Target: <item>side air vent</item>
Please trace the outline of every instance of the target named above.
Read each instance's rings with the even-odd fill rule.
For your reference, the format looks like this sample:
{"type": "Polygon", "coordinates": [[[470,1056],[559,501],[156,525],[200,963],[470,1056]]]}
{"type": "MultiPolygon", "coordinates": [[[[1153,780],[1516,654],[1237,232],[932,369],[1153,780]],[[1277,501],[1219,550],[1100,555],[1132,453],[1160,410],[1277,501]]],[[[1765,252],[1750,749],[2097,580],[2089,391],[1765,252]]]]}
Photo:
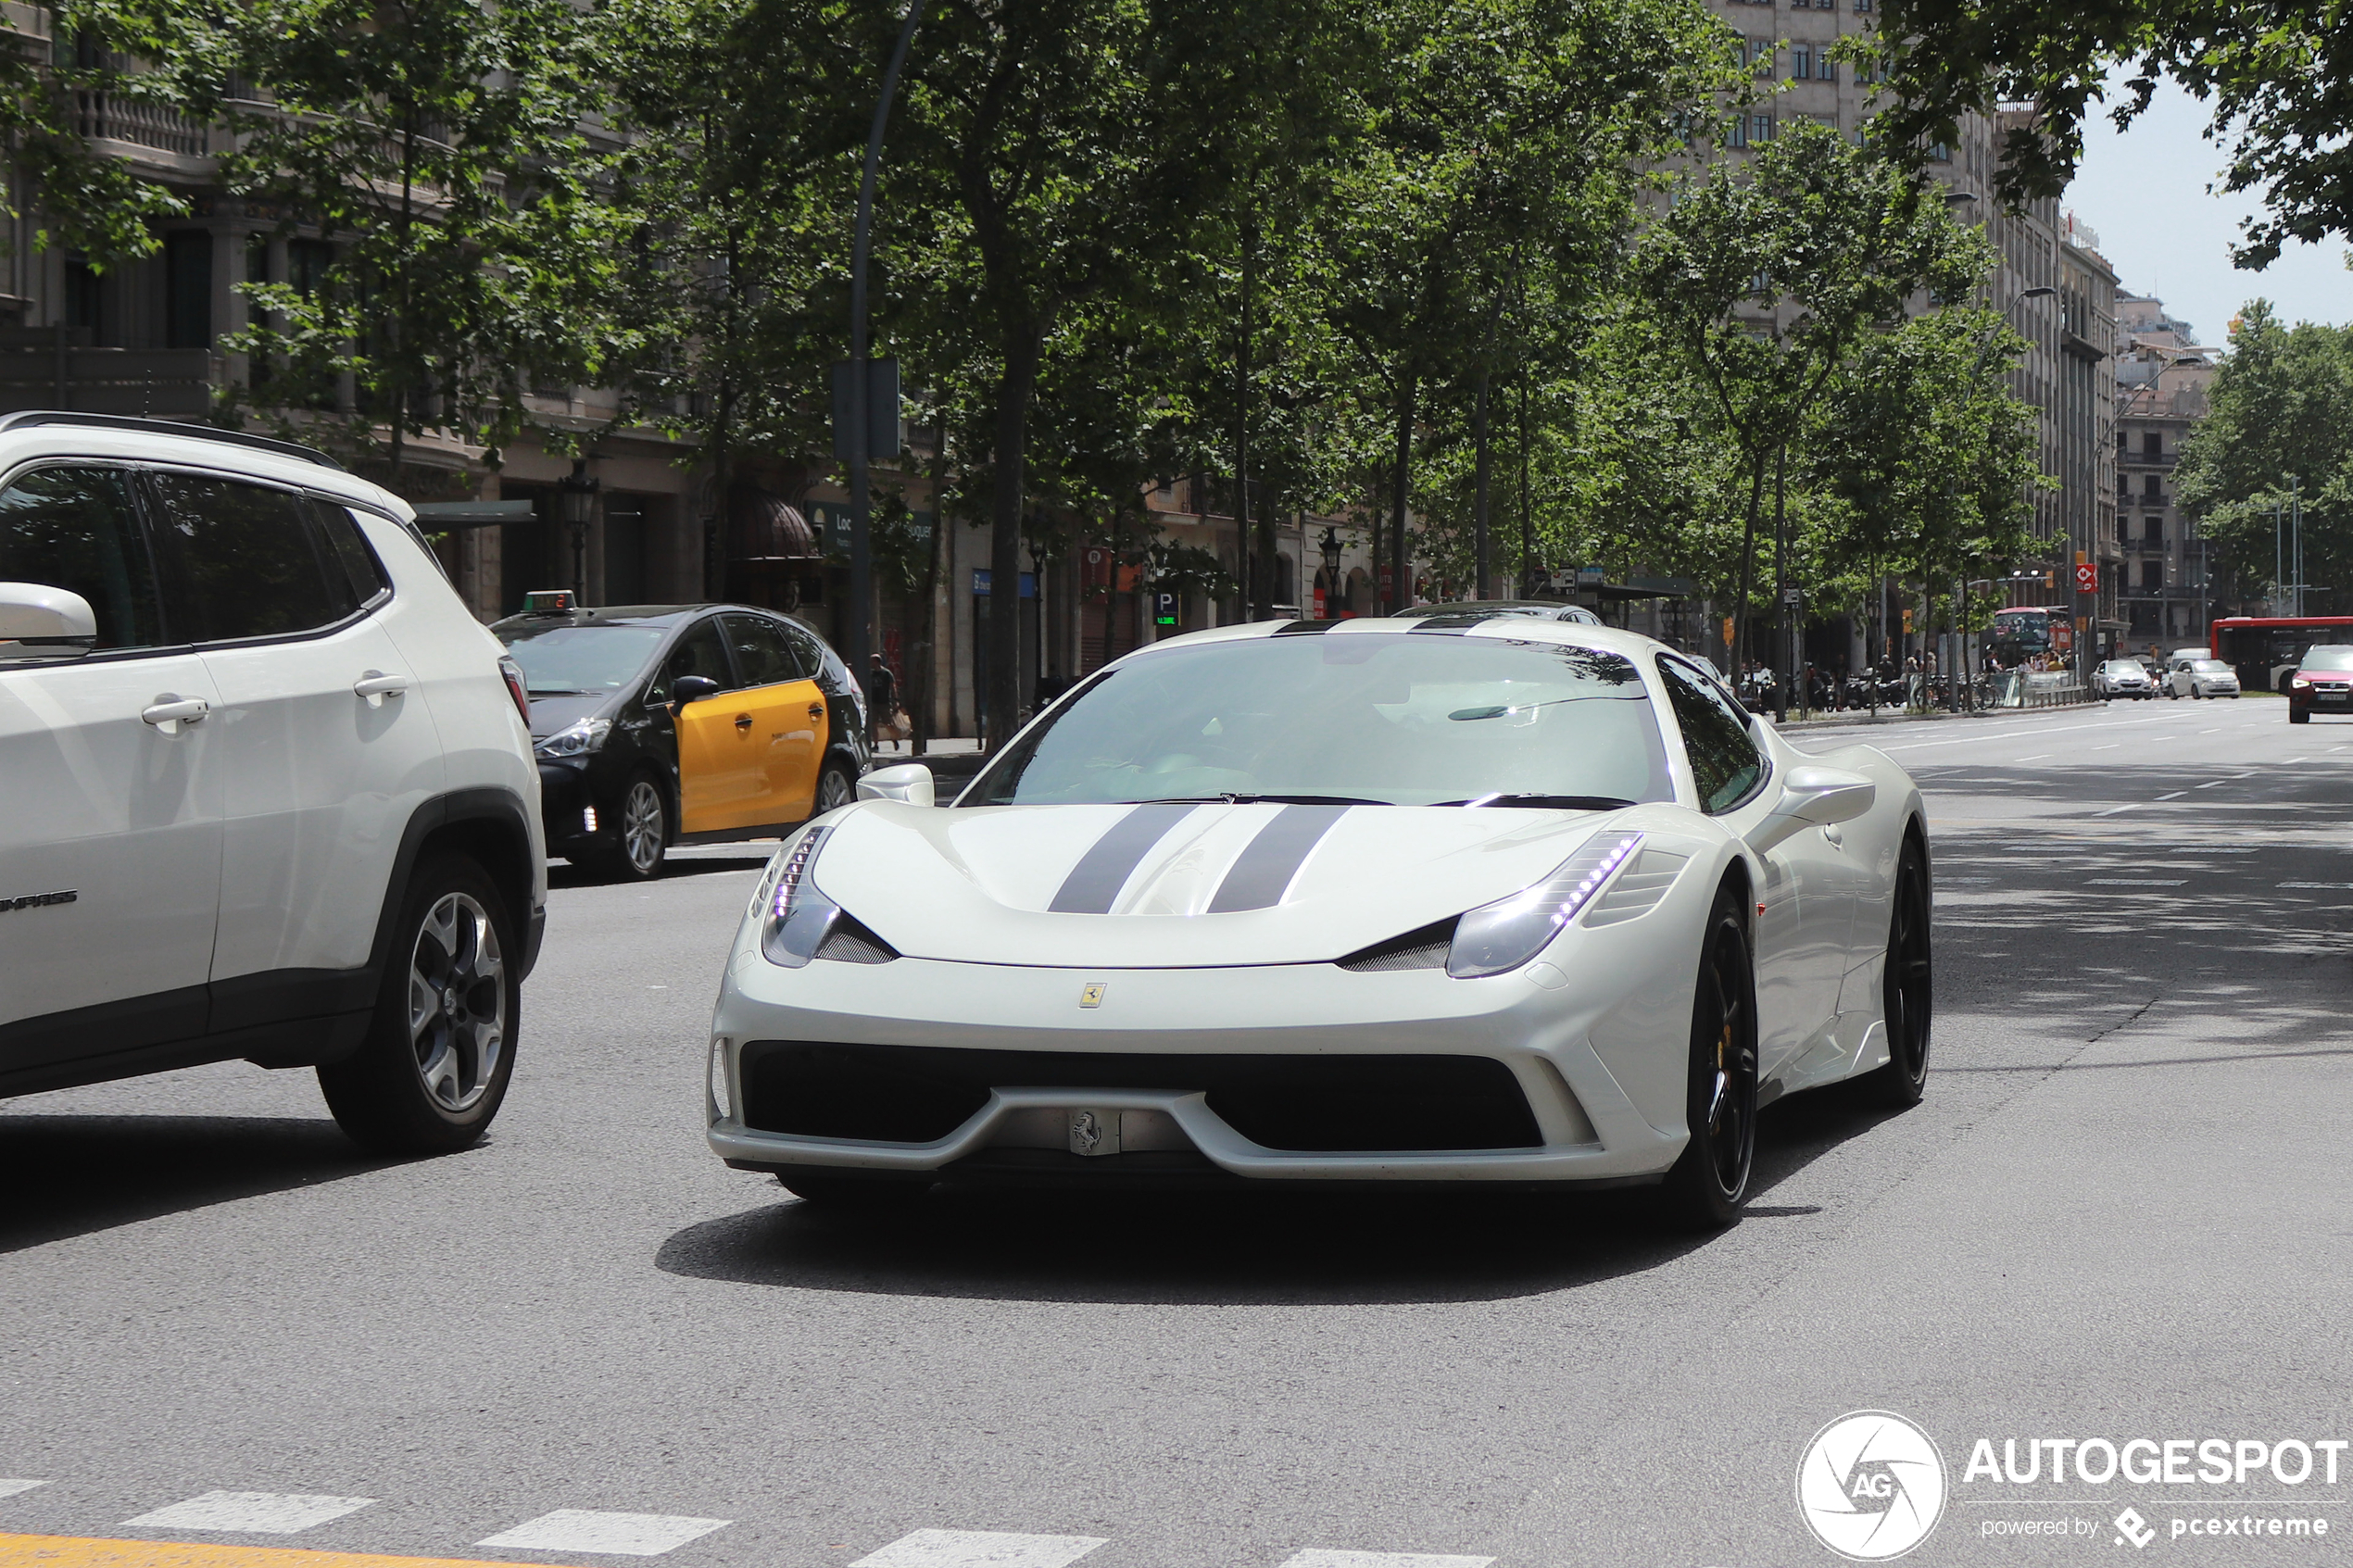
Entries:
{"type": "Polygon", "coordinates": [[[814,954],[815,959],[862,964],[878,964],[891,962],[901,956],[886,942],[846,913],[837,917],[832,930],[814,954]]]}
{"type": "Polygon", "coordinates": [[[1687,862],[1689,857],[1646,845],[1642,850],[1635,865],[1621,872],[1585,916],[1582,923],[1595,927],[1625,922],[1648,912],[1657,905],[1687,862]]]}
{"type": "Polygon", "coordinates": [[[1360,950],[1338,961],[1338,967],[1356,972],[1378,972],[1444,968],[1459,916],[1449,919],[1360,950]]]}

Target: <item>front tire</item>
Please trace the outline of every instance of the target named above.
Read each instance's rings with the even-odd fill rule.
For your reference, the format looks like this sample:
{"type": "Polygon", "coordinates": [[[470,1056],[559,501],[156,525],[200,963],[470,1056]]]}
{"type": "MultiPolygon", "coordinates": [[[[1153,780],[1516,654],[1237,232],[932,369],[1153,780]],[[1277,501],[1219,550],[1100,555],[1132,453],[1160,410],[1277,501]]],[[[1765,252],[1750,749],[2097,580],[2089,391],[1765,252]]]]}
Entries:
{"type": "Polygon", "coordinates": [[[1932,960],[1928,869],[1924,853],[1918,840],[1907,838],[1899,859],[1883,978],[1883,1017],[1891,1060],[1860,1080],[1869,1097],[1892,1109],[1906,1110],[1917,1105],[1923,1096],[1930,1049],[1932,1007],[1932,960]]]}
{"type": "Polygon", "coordinates": [[[837,759],[828,759],[822,768],[815,786],[812,815],[818,816],[852,802],[856,797],[855,780],[849,767],[837,759]]]}
{"type": "Polygon", "coordinates": [[[501,1105],[511,1073],[520,1002],[520,973],[507,955],[519,951],[504,900],[481,867],[464,856],[442,853],[420,865],[402,898],[393,945],[365,1043],[348,1060],[318,1069],[320,1085],[336,1123],[363,1148],[384,1155],[430,1155],[464,1149],[481,1139],[501,1105]]]}
{"type": "Polygon", "coordinates": [[[1707,923],[1695,990],[1687,1075],[1686,1119],[1691,1136],[1684,1152],[1668,1173],[1660,1195],[1663,1217],[1681,1228],[1719,1231],[1738,1222],[1753,1168],[1758,1085],[1754,970],[1742,905],[1730,885],[1720,891],[1707,923]]]}
{"type": "Polygon", "coordinates": [[[2288,720],[2291,724],[2303,724],[2309,722],[2310,717],[2309,712],[2291,709],[2288,715],[2288,720]]]}
{"type": "Polygon", "coordinates": [[[649,881],[661,873],[669,841],[666,802],[660,785],[648,771],[633,774],[623,790],[616,815],[616,845],[592,862],[596,872],[623,883],[649,881]]]}

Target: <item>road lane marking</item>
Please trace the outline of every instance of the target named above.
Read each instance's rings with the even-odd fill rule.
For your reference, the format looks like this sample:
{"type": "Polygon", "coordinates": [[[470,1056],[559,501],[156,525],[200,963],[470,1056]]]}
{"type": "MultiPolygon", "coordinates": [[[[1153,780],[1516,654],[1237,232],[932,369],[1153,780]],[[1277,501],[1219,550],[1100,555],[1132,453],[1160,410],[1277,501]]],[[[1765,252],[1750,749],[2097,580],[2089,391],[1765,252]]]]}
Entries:
{"type": "Polygon", "coordinates": [[[1000,1532],[926,1530],[914,1532],[858,1561],[849,1568],[1063,1568],[1107,1542],[1108,1538],[1026,1535],[1000,1532]]]}
{"type": "Polygon", "coordinates": [[[23,1479],[0,1479],[0,1498],[11,1497],[48,1484],[45,1480],[23,1479]]]}
{"type": "Polygon", "coordinates": [[[373,1504],[374,1499],[217,1490],[166,1506],[121,1523],[127,1527],[279,1535],[296,1534],[352,1513],[373,1504]]]}
{"type": "Polygon", "coordinates": [[[2088,748],[2093,751],[2119,748],[2122,743],[2109,743],[2111,744],[2088,748]]]}
{"type": "Polygon", "coordinates": [[[430,1559],[302,1549],[0,1534],[0,1568],[514,1568],[512,1562],[496,1565],[476,1560],[430,1559]]]}
{"type": "Polygon", "coordinates": [[[2219,786],[2233,781],[2228,779],[2222,779],[2202,784],[2195,787],[2202,790],[2219,786]]]}
{"type": "Polygon", "coordinates": [[[730,1520],[575,1510],[557,1510],[474,1543],[479,1546],[515,1549],[635,1556],[657,1556],[726,1526],[730,1520]]]}
{"type": "Polygon", "coordinates": [[[2017,763],[2021,763],[2046,759],[2055,754],[2047,753],[2041,753],[2013,759],[2017,763]]]}
{"type": "Polygon", "coordinates": [[[2157,801],[2160,802],[2179,797],[2187,793],[2186,791],[2174,791],[2156,797],[2157,801]]]}
{"type": "Polygon", "coordinates": [[[1493,1557],[1385,1553],[1351,1550],[1309,1549],[1295,1553],[1280,1568],[1486,1568],[1496,1561],[1493,1557]]]}
{"type": "Polygon", "coordinates": [[[2286,759],[2279,765],[2284,766],[2293,765],[2309,760],[2308,757],[2298,757],[2286,759]]]}
{"type": "Polygon", "coordinates": [[[2353,889],[2353,882],[2329,882],[2290,881],[2278,884],[2278,887],[2284,889],[2322,890],[2334,890],[2353,889]]]}
{"type": "Polygon", "coordinates": [[[2107,817],[2115,815],[2137,809],[2141,803],[2135,802],[2103,810],[2093,814],[2096,817],[2107,817]]]}
{"type": "Polygon", "coordinates": [[[2171,887],[2185,885],[2185,879],[2087,878],[2087,885],[2171,887]]]}

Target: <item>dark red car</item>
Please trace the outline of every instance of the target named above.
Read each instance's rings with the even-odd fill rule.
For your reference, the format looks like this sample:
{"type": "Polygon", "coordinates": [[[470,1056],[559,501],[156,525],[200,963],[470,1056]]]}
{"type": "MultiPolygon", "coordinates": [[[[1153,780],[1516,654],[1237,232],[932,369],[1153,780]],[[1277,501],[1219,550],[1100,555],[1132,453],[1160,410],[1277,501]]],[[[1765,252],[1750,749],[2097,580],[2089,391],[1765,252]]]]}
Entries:
{"type": "Polygon", "coordinates": [[[2307,723],[2315,713],[2353,714],[2353,645],[2324,645],[2311,647],[2285,684],[2291,723],[2307,723]]]}

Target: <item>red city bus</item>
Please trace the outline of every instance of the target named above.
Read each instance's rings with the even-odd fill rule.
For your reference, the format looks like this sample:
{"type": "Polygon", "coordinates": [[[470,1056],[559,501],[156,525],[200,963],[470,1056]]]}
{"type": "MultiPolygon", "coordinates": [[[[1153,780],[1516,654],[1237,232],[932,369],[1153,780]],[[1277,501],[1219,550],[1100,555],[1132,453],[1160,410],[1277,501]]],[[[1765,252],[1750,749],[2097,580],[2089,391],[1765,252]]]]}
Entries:
{"type": "Polygon", "coordinates": [[[2210,656],[2234,667],[2243,690],[2281,690],[2286,675],[2298,667],[2307,650],[2315,646],[2353,644],[2353,616],[2280,618],[2226,617],[2210,622],[2210,656]]]}

